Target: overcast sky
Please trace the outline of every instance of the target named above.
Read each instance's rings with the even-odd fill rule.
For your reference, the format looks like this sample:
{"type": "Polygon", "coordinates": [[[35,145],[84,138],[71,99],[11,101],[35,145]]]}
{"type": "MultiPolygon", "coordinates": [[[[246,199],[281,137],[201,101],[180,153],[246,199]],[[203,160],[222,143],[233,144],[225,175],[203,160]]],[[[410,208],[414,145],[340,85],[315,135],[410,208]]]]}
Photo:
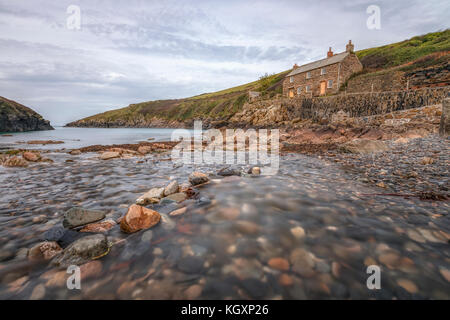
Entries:
{"type": "Polygon", "coordinates": [[[158,1],[116,0],[112,1],[40,0],[0,0],[0,95],[31,107],[55,125],[59,125],[97,113],[148,100],[186,97],[227,88],[255,80],[265,73],[275,73],[289,69],[295,63],[301,64],[325,57],[329,45],[336,52],[344,51],[346,42],[352,38],[356,50],[403,40],[413,36],[449,28],[450,4],[449,0],[341,1],[287,1],[209,0],[158,1]],[[369,5],[378,5],[381,10],[381,30],[368,30],[366,23],[369,16],[365,11],[369,5]],[[67,28],[67,18],[73,15],[66,11],[71,4],[81,9],[81,30],[67,28]]]}

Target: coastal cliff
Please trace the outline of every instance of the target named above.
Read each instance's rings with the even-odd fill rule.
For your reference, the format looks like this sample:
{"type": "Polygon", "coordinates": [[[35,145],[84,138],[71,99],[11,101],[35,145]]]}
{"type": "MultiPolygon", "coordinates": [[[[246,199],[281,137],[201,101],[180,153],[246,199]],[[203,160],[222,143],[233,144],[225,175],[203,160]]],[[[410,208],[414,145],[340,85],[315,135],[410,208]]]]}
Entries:
{"type": "Polygon", "coordinates": [[[51,126],[49,121],[44,119],[42,116],[31,109],[14,101],[5,98],[0,96],[0,132],[21,132],[28,131],[51,130],[55,129],[51,126]]]}

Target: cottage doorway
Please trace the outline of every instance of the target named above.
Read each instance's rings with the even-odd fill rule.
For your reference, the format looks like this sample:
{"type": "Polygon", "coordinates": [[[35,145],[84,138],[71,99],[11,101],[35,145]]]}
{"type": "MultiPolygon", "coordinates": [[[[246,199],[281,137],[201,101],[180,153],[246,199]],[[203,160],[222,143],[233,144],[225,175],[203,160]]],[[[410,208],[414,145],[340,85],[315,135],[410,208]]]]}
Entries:
{"type": "Polygon", "coordinates": [[[320,95],[325,95],[326,91],[326,82],[324,81],[323,80],[320,84],[320,95]]]}
{"type": "Polygon", "coordinates": [[[293,98],[294,96],[294,90],[295,89],[291,88],[289,90],[289,98],[293,98]]]}

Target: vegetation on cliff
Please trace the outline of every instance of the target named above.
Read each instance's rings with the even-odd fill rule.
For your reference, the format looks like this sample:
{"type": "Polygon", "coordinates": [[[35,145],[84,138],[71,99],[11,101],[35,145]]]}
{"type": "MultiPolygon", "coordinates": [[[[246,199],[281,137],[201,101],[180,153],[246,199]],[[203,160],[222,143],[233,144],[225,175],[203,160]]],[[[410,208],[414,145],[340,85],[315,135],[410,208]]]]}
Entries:
{"type": "Polygon", "coordinates": [[[372,48],[359,51],[356,53],[361,62],[366,70],[377,70],[402,65],[433,53],[450,51],[450,28],[444,31],[436,32],[414,37],[408,40],[379,47],[372,48]]]}
{"type": "Polygon", "coordinates": [[[31,109],[14,101],[5,98],[0,96],[0,132],[22,132],[26,131],[49,130],[54,130],[51,126],[49,121],[42,118],[42,116],[31,109]]]}
{"type": "Polygon", "coordinates": [[[172,100],[161,100],[145,102],[131,105],[127,107],[102,113],[67,124],[67,126],[93,126],[104,127],[127,126],[145,127],[148,126],[174,126],[197,119],[215,121],[226,120],[241,110],[243,105],[248,99],[248,90],[258,91],[263,95],[274,95],[281,92],[282,86],[282,80],[289,71],[285,71],[278,74],[262,76],[259,80],[239,86],[224,90],[212,93],[208,93],[184,99],[172,100]]]}

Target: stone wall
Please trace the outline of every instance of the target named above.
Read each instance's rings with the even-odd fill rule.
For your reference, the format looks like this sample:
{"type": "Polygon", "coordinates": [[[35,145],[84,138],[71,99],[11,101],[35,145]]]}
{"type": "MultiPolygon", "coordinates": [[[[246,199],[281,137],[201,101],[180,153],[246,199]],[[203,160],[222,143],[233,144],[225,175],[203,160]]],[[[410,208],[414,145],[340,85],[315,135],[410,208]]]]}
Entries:
{"type": "Polygon", "coordinates": [[[406,89],[407,85],[407,80],[405,76],[404,72],[398,71],[383,71],[383,72],[372,74],[366,74],[360,75],[350,79],[347,84],[346,91],[348,93],[360,93],[375,92],[397,91],[401,91],[406,89]]]}
{"type": "Polygon", "coordinates": [[[336,115],[353,118],[370,116],[389,113],[396,111],[404,110],[432,105],[440,104],[447,95],[449,91],[450,87],[438,87],[434,88],[427,88],[416,90],[397,92],[392,92],[356,94],[343,94],[326,97],[304,98],[282,98],[259,101],[245,104],[242,112],[235,115],[230,119],[230,123],[252,126],[290,125],[305,120],[311,120],[315,122],[326,120],[331,122],[336,115]]]}
{"type": "Polygon", "coordinates": [[[450,64],[446,62],[436,66],[425,68],[421,68],[411,71],[405,72],[398,69],[395,69],[368,74],[358,75],[348,80],[347,85],[345,89],[347,93],[364,93],[371,92],[400,91],[408,89],[414,89],[437,86],[450,86],[450,64]]]}

